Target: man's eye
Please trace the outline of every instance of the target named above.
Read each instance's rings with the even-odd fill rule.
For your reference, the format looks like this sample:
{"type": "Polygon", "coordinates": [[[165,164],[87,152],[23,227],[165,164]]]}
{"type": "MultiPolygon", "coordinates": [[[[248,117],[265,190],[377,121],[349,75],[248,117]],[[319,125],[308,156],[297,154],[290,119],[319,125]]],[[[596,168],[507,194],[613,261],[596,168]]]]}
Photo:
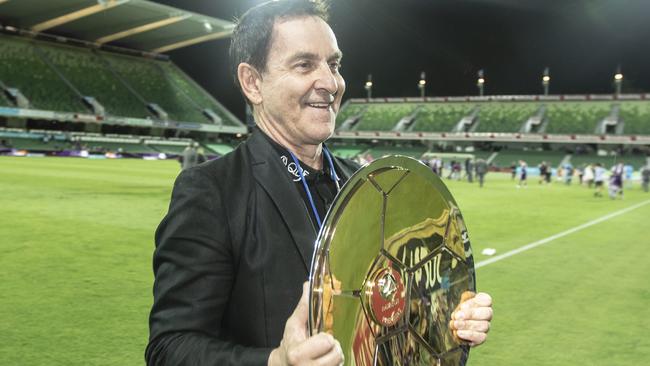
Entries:
{"type": "Polygon", "coordinates": [[[338,62],[334,62],[330,63],[330,68],[335,71],[339,71],[341,67],[341,64],[338,62]]]}
{"type": "Polygon", "coordinates": [[[299,68],[303,69],[307,69],[311,67],[311,63],[309,62],[301,62],[296,65],[299,68]]]}

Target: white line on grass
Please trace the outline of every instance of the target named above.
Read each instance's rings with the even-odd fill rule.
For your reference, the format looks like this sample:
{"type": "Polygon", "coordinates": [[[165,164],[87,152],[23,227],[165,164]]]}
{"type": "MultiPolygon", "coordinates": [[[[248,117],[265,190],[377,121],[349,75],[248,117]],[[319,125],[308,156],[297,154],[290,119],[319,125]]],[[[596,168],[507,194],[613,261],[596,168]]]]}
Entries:
{"type": "Polygon", "coordinates": [[[534,248],[550,242],[556,239],[566,236],[602,222],[636,209],[650,203],[650,199],[629,207],[606,215],[583,224],[559,233],[512,250],[492,258],[481,261],[476,264],[475,267],[479,268],[499,261],[534,248]]]}

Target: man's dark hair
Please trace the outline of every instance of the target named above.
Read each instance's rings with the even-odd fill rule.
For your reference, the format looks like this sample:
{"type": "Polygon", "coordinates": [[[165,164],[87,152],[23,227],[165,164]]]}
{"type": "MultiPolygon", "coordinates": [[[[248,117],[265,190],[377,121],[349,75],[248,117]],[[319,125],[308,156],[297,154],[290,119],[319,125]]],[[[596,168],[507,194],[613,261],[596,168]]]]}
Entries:
{"type": "Polygon", "coordinates": [[[237,68],[240,63],[248,63],[261,72],[266,71],[266,65],[269,52],[274,23],[278,19],[285,19],[306,16],[316,16],[328,22],[328,6],[326,2],[319,0],[275,0],[261,4],[250,9],[239,19],[233,32],[229,51],[231,70],[236,86],[241,89],[237,75],[237,68]]]}

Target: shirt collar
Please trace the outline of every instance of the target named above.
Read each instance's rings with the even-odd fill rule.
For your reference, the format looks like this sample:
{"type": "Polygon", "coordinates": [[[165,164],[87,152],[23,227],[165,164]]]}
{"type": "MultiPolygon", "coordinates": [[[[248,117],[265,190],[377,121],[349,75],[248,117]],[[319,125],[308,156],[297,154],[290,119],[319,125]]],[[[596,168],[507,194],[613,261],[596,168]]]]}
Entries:
{"type": "MultiPolygon", "coordinates": [[[[299,170],[294,161],[289,151],[284,147],[271,138],[262,130],[258,127],[256,127],[268,141],[276,152],[280,160],[285,167],[288,174],[292,181],[296,182],[300,182],[300,175],[299,170]]],[[[317,170],[310,167],[296,157],[302,169],[307,182],[311,183],[318,180],[326,174],[329,174],[329,167],[327,164],[323,164],[323,170],[317,170]]]]}

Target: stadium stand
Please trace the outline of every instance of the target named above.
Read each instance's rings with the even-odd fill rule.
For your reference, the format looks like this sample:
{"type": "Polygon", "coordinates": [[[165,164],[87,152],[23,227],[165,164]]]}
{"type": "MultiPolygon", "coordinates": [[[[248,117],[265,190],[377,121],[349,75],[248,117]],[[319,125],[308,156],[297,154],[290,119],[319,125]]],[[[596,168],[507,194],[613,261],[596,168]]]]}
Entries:
{"type": "Polygon", "coordinates": [[[647,135],[650,134],[650,101],[629,101],[621,103],[620,113],[620,117],[624,124],[623,130],[625,134],[643,134],[647,135]]]}
{"type": "Polygon", "coordinates": [[[423,104],[419,112],[415,123],[412,130],[427,132],[450,132],[462,118],[470,114],[475,107],[475,103],[455,103],[429,103],[423,104]]]}
{"type": "Polygon", "coordinates": [[[522,102],[488,102],[486,103],[481,103],[478,118],[478,125],[475,132],[519,132],[522,126],[535,112],[539,107],[538,103],[522,102]]]}
{"type": "Polygon", "coordinates": [[[0,79],[7,87],[19,89],[30,101],[31,106],[36,109],[51,110],[66,112],[86,112],[87,108],[83,104],[81,100],[61,79],[44,60],[43,55],[38,53],[32,42],[14,37],[0,34],[0,79]]]}
{"type": "Polygon", "coordinates": [[[402,118],[411,114],[417,106],[417,104],[394,103],[387,103],[385,104],[373,104],[369,105],[360,122],[357,126],[355,130],[366,131],[388,131],[394,128],[400,120],[402,118]]]}
{"type": "Polygon", "coordinates": [[[341,128],[348,118],[362,114],[365,110],[366,107],[365,104],[357,103],[345,103],[341,108],[337,116],[336,123],[336,128],[341,128]]]}
{"type": "Polygon", "coordinates": [[[107,113],[118,116],[127,116],[137,118],[146,118],[149,114],[144,104],[134,97],[125,85],[105,66],[97,53],[91,50],[78,47],[55,44],[46,44],[42,42],[36,46],[44,51],[47,57],[63,76],[77,88],[83,96],[91,96],[97,99],[99,103],[103,105],[107,113]]]}
{"type": "Polygon", "coordinates": [[[214,99],[199,86],[188,76],[171,62],[159,62],[159,66],[163,69],[165,77],[169,78],[177,93],[184,94],[186,99],[190,100],[198,110],[209,109],[219,116],[223,124],[228,125],[236,126],[240,124],[238,120],[221,105],[218,101],[214,99]]]}
{"type": "Polygon", "coordinates": [[[107,66],[117,74],[121,80],[130,85],[132,89],[132,93],[145,104],[154,103],[159,105],[168,115],[170,120],[179,121],[188,121],[209,123],[207,119],[201,112],[200,108],[193,106],[191,100],[185,95],[179,92],[168,80],[165,76],[163,69],[157,66],[154,61],[132,56],[99,52],[103,59],[107,62],[107,66]]]}
{"type": "MultiPolygon", "coordinates": [[[[90,105],[84,105],[83,97],[93,97],[103,107],[107,116],[125,117],[145,119],[156,115],[146,107],[150,103],[154,103],[167,113],[168,120],[208,124],[215,122],[229,126],[242,126],[238,119],[234,116],[170,61],[121,54],[54,42],[49,42],[10,35],[0,34],[0,86],[19,89],[30,102],[30,108],[42,110],[91,114],[95,112],[90,105]]],[[[3,92],[0,106],[16,107],[3,92]]]]}
{"type": "Polygon", "coordinates": [[[601,120],[608,116],[612,107],[612,102],[572,102],[567,101],[563,102],[546,103],[548,124],[546,132],[550,133],[573,134],[591,134],[595,133],[596,126],[601,120]]]}

